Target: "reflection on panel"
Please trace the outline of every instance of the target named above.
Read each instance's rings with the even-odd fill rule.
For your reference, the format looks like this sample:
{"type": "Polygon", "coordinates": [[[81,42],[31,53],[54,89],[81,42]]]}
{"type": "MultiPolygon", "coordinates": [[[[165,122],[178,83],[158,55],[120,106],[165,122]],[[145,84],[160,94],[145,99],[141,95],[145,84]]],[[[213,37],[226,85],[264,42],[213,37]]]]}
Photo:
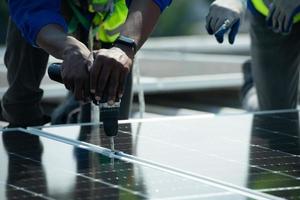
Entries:
{"type": "MultiPolygon", "coordinates": [[[[299,125],[298,112],[289,112],[285,113],[269,113],[253,115],[249,114],[241,115],[223,116],[212,118],[194,118],[174,119],[148,122],[121,124],[118,136],[115,141],[116,145],[116,149],[143,159],[177,168],[189,172],[198,174],[229,183],[242,187],[248,188],[286,198],[294,198],[300,195],[299,191],[300,185],[300,172],[299,125]]],[[[109,148],[109,141],[103,132],[103,129],[97,125],[90,126],[75,126],[53,127],[44,128],[43,131],[73,139],[77,139],[101,146],[109,148]],[[79,136],[84,134],[84,139],[79,136]]]]}
{"type": "MultiPolygon", "coordinates": [[[[1,133],[0,160],[0,196],[2,200],[23,199],[90,199],[119,200],[152,199],[214,199],[243,200],[248,198],[221,189],[210,186],[200,182],[165,172],[157,169],[113,159],[87,150],[77,148],[73,146],[53,140],[32,135],[19,131],[8,131],[1,133]]],[[[87,129],[81,129],[78,139],[100,143],[106,146],[106,137],[102,140],[99,136],[86,134],[87,129]]],[[[128,136],[119,138],[126,144],[124,151],[131,152],[132,140],[128,136]]]]}

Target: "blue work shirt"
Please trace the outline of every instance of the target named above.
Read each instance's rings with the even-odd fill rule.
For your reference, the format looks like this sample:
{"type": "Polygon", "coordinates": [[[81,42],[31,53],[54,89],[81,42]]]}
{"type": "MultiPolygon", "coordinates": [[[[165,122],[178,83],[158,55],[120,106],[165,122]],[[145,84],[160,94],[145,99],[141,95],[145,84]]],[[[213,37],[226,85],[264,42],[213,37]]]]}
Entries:
{"type": "MultiPolygon", "coordinates": [[[[24,37],[30,44],[35,45],[37,35],[41,29],[45,26],[49,24],[56,24],[64,28],[67,33],[67,26],[66,22],[61,13],[60,6],[61,8],[61,0],[9,0],[9,10],[13,21],[14,21],[24,37]]],[[[162,12],[173,0],[153,0],[159,7],[162,12]]]]}

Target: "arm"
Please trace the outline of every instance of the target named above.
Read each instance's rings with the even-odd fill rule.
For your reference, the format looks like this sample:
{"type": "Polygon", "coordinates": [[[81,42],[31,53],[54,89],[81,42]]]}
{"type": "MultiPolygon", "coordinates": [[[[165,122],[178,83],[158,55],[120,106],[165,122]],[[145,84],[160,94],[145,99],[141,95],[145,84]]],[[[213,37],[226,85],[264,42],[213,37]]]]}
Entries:
{"type": "Polygon", "coordinates": [[[142,46],[147,39],[151,33],[159,18],[161,13],[171,2],[171,0],[153,0],[139,1],[133,0],[131,7],[130,7],[128,19],[127,19],[125,24],[122,26],[121,30],[121,34],[129,37],[135,40],[137,45],[138,49],[142,46]]]}
{"type": "Polygon", "coordinates": [[[91,63],[90,54],[88,49],[80,42],[74,38],[67,35],[67,26],[65,21],[60,12],[61,0],[10,0],[9,5],[10,13],[13,20],[21,31],[26,40],[34,46],[38,46],[57,58],[64,60],[63,65],[62,76],[65,86],[69,89],[74,92],[76,98],[82,100],[89,95],[89,74],[87,68],[91,63]]]}
{"type": "MultiPolygon", "coordinates": [[[[101,100],[102,97],[107,84],[108,84],[108,99],[110,104],[113,104],[116,97],[121,97],[123,93],[127,75],[131,69],[135,53],[132,49],[122,45],[118,45],[110,49],[101,49],[95,53],[95,62],[94,62],[90,72],[91,82],[90,84],[91,92],[95,94],[97,100],[101,100]]],[[[121,28],[120,34],[134,39],[137,45],[138,49],[142,46],[149,36],[158,20],[163,8],[161,5],[167,5],[172,1],[168,0],[144,0],[142,1],[134,0],[130,6],[128,18],[125,23],[121,28]]]]}
{"type": "Polygon", "coordinates": [[[44,26],[38,34],[36,42],[38,45],[40,47],[55,57],[63,60],[62,67],[62,79],[66,88],[74,93],[75,98],[78,100],[88,100],[89,96],[89,68],[92,64],[93,61],[92,54],[88,48],[82,43],[73,37],[68,35],[59,25],[49,24],[44,26]]]}
{"type": "Polygon", "coordinates": [[[60,12],[60,8],[61,0],[38,0],[40,1],[32,0],[10,0],[8,1],[10,16],[11,14],[12,19],[16,24],[22,33],[25,39],[32,45],[36,45],[36,39],[39,32],[43,27],[49,24],[55,24],[61,27],[61,28],[65,33],[67,30],[67,26],[65,21],[60,12]]]}

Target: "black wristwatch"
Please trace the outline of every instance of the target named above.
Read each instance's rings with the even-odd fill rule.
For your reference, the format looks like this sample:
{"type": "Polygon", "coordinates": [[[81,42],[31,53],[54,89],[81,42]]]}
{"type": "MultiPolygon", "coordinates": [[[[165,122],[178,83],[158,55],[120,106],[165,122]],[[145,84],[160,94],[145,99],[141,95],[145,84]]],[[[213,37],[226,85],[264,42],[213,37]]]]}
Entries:
{"type": "Polygon", "coordinates": [[[114,43],[114,45],[119,44],[124,45],[128,47],[133,49],[134,53],[136,53],[137,49],[137,45],[134,39],[130,38],[126,36],[120,35],[114,43]]]}

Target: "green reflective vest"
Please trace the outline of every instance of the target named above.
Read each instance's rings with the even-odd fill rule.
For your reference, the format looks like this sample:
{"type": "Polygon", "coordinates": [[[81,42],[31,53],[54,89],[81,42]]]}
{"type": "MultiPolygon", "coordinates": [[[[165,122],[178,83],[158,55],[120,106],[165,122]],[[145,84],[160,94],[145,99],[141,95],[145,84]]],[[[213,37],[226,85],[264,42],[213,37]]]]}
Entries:
{"type": "MultiPolygon", "coordinates": [[[[268,16],[269,12],[269,8],[268,7],[265,3],[264,0],[251,0],[253,5],[257,11],[264,15],[264,16],[268,16]]],[[[300,22],[300,13],[298,14],[294,17],[294,23],[300,22]]]]}
{"type": "Polygon", "coordinates": [[[84,17],[76,5],[75,0],[67,0],[74,14],[73,18],[69,23],[68,30],[69,28],[69,33],[74,33],[78,27],[79,23],[86,29],[92,31],[92,34],[96,40],[103,42],[112,43],[118,38],[120,34],[119,29],[125,22],[127,18],[128,13],[128,9],[126,4],[126,0],[89,0],[88,9],[89,12],[94,14],[93,20],[88,20],[85,15],[84,17]]]}

